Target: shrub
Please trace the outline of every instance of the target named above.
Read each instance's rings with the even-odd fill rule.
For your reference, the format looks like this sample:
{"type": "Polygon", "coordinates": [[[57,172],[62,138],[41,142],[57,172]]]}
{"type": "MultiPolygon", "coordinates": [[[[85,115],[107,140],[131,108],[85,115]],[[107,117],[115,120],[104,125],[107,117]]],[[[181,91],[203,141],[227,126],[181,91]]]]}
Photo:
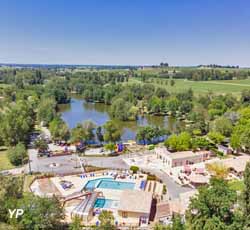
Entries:
{"type": "Polygon", "coordinates": [[[131,166],[130,169],[134,174],[138,172],[139,168],[140,167],[135,166],[131,166]]]}
{"type": "Polygon", "coordinates": [[[148,150],[153,150],[155,147],[155,145],[149,145],[148,148],[148,150]]]}
{"type": "Polygon", "coordinates": [[[109,143],[107,144],[103,147],[107,150],[111,151],[111,152],[115,150],[116,149],[116,145],[113,143],[109,143]]]}
{"type": "Polygon", "coordinates": [[[151,174],[148,174],[147,176],[147,180],[159,181],[158,180],[158,179],[155,175],[151,174]]]}
{"type": "Polygon", "coordinates": [[[9,149],[8,152],[8,156],[10,161],[13,165],[18,166],[23,164],[27,162],[28,158],[27,152],[24,144],[23,143],[19,143],[14,147],[9,149]]]}
{"type": "Polygon", "coordinates": [[[164,195],[167,194],[167,189],[166,185],[163,185],[163,193],[164,195]]]}

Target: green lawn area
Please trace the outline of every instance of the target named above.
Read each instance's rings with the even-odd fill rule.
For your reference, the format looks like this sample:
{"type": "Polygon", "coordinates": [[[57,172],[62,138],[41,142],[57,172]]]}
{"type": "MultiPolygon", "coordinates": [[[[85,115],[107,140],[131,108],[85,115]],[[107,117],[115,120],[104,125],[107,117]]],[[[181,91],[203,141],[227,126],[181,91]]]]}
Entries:
{"type": "Polygon", "coordinates": [[[29,186],[30,186],[34,179],[35,179],[36,175],[25,175],[24,180],[23,188],[23,192],[28,193],[26,192],[30,192],[29,186]]]}
{"type": "Polygon", "coordinates": [[[9,230],[14,230],[14,227],[5,223],[1,223],[0,221],[0,229],[9,230]]]}
{"type": "Polygon", "coordinates": [[[15,168],[15,166],[11,164],[7,156],[7,150],[5,149],[0,149],[0,171],[2,170],[6,170],[10,169],[15,168]]]}
{"type": "MultiPolygon", "coordinates": [[[[179,92],[184,90],[182,89],[187,89],[191,88],[194,92],[196,94],[204,94],[209,92],[213,92],[217,94],[221,94],[232,93],[240,97],[240,93],[245,89],[250,89],[250,79],[244,80],[238,80],[218,81],[189,81],[185,79],[177,79],[179,80],[175,80],[175,84],[174,86],[170,86],[170,84],[166,85],[159,84],[155,83],[153,83],[154,85],[159,86],[166,88],[169,92],[179,92]]],[[[137,79],[131,79],[130,82],[135,82],[140,83],[142,82],[137,79]]]]}
{"type": "Polygon", "coordinates": [[[244,189],[244,185],[243,181],[234,180],[229,182],[229,187],[234,190],[237,191],[242,191],[244,189]]]}
{"type": "Polygon", "coordinates": [[[10,84],[0,83],[0,88],[5,88],[9,86],[10,86],[10,84]]]}

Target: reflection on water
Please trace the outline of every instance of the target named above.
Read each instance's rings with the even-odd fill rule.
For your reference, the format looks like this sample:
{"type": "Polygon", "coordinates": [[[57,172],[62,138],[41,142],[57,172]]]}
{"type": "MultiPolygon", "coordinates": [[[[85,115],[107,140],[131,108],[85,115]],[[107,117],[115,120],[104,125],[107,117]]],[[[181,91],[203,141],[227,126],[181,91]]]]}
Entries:
{"type": "MultiPolygon", "coordinates": [[[[70,104],[64,105],[60,105],[59,108],[62,118],[68,125],[71,128],[76,127],[77,123],[81,123],[86,120],[90,120],[98,126],[102,125],[107,121],[111,119],[109,112],[109,106],[104,104],[98,103],[89,103],[79,98],[73,97],[70,104]]],[[[168,128],[170,130],[175,130],[176,126],[176,121],[174,118],[165,116],[155,116],[147,115],[145,116],[139,116],[137,121],[116,121],[123,131],[122,140],[126,141],[127,140],[135,139],[136,133],[139,126],[144,126],[148,125],[168,128]]]]}

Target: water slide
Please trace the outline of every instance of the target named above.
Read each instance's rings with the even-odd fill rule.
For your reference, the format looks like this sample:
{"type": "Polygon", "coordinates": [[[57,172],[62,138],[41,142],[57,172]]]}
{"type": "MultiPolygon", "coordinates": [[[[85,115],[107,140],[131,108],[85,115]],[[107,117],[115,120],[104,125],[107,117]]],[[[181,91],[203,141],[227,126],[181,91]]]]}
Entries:
{"type": "Polygon", "coordinates": [[[74,199],[77,199],[84,196],[90,195],[92,193],[84,193],[80,192],[76,192],[72,194],[71,194],[66,197],[65,196],[64,203],[74,199]]]}
{"type": "Polygon", "coordinates": [[[88,217],[94,206],[95,201],[99,194],[96,192],[92,192],[94,193],[90,193],[86,194],[86,199],[85,199],[78,205],[73,209],[72,214],[74,214],[83,217],[88,217]]]}

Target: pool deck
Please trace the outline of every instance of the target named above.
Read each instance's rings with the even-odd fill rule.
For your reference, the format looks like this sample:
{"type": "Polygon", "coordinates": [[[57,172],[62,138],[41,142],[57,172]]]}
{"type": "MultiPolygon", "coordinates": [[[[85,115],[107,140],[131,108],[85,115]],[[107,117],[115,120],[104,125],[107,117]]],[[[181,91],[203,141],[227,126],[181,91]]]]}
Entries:
{"type": "MultiPolygon", "coordinates": [[[[48,190],[50,187],[43,191],[43,193],[36,195],[43,196],[50,194],[50,196],[55,189],[59,195],[62,199],[65,209],[66,213],[66,220],[71,222],[72,214],[77,206],[89,199],[87,195],[88,191],[81,192],[88,182],[93,180],[102,179],[110,179],[115,182],[128,183],[134,183],[134,188],[123,186],[123,185],[119,188],[115,185],[110,184],[107,188],[99,187],[97,186],[93,191],[98,194],[99,198],[108,199],[114,201],[114,206],[113,204],[103,207],[95,207],[94,210],[108,210],[112,211],[116,221],[118,221],[120,226],[121,225],[126,222],[126,226],[137,226],[139,222],[138,217],[133,218],[131,217],[123,218],[119,212],[118,214],[119,207],[121,203],[126,197],[124,193],[131,191],[138,191],[138,194],[145,191],[140,188],[142,182],[147,180],[147,174],[136,174],[132,175],[121,171],[116,171],[106,170],[104,171],[97,172],[85,174],[84,178],[81,174],[76,175],[62,176],[64,177],[59,176],[55,177],[47,178],[52,186],[53,187],[53,191],[48,190]],[[61,184],[64,181],[73,185],[69,189],[64,189],[61,184]],[[116,175],[116,179],[114,179],[114,175],[116,175]]],[[[91,216],[90,220],[85,223],[88,225],[95,224],[98,219],[98,216],[91,216]]],[[[35,180],[33,184],[35,188],[35,186],[39,186],[39,180],[35,180]]],[[[93,201],[90,206],[94,206],[93,201]]],[[[149,193],[153,194],[152,192],[149,193]]]]}
{"type": "MultiPolygon", "coordinates": [[[[113,173],[109,172],[97,172],[93,174],[96,176],[92,176],[91,177],[89,173],[87,177],[81,179],[80,175],[72,175],[61,177],[53,177],[49,179],[55,187],[62,197],[66,197],[76,193],[79,193],[90,180],[92,180],[106,178],[114,179],[113,173]],[[72,183],[72,187],[64,190],[61,184],[62,181],[67,181],[72,183]]],[[[135,183],[135,185],[133,189],[138,190],[140,190],[140,185],[142,180],[146,180],[146,175],[142,174],[134,176],[127,176],[127,177],[123,179],[119,178],[115,179],[115,181],[120,182],[124,182],[135,183]]],[[[109,189],[103,188],[96,188],[96,190],[105,192],[108,191],[107,193],[111,193],[112,195],[112,191],[121,191],[123,190],[107,188],[109,189]]]]}

